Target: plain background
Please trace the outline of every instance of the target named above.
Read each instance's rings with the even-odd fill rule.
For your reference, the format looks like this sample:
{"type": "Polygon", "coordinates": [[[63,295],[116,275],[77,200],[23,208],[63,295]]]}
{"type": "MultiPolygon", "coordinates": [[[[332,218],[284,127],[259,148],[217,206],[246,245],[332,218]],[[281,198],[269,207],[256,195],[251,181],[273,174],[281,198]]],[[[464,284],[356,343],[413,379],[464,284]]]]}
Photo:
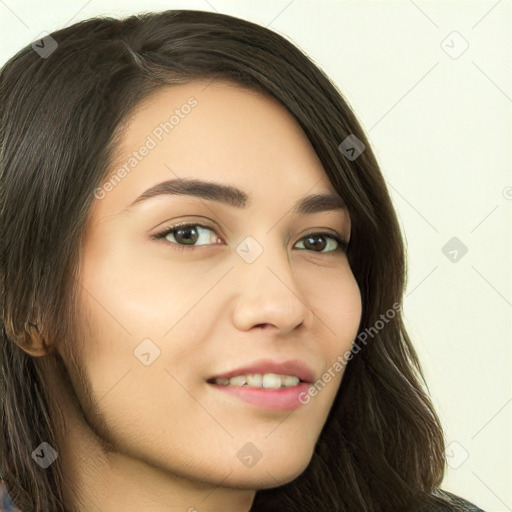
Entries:
{"type": "Polygon", "coordinates": [[[512,510],[511,409],[511,232],[512,187],[511,168],[511,48],[511,0],[465,2],[461,1],[220,1],[79,0],[53,1],[0,0],[1,63],[42,34],[90,17],[104,14],[120,17],[143,11],[187,8],[231,14],[266,26],[288,37],[326,71],[352,106],[368,135],[387,182],[405,235],[408,252],[408,283],[404,304],[407,326],[422,361],[430,391],[445,428],[448,466],[443,487],[468,499],[489,512],[512,510]]]}

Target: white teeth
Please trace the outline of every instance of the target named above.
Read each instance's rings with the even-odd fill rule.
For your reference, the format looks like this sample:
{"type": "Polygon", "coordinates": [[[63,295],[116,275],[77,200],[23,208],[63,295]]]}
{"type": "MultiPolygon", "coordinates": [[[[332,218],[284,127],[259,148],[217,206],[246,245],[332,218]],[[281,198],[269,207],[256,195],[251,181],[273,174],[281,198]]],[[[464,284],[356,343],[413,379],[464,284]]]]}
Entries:
{"type": "Polygon", "coordinates": [[[236,376],[229,379],[229,381],[230,385],[238,386],[240,387],[246,384],[246,379],[245,375],[239,375],[241,376],[236,376]]]}
{"type": "Polygon", "coordinates": [[[300,380],[299,377],[286,375],[285,377],[281,379],[282,385],[286,387],[290,387],[295,386],[299,384],[300,380]]]}
{"type": "Polygon", "coordinates": [[[281,387],[281,379],[279,375],[275,374],[264,374],[263,377],[263,381],[262,385],[264,389],[265,388],[277,389],[281,387]]]}
{"type": "Polygon", "coordinates": [[[263,378],[261,374],[251,374],[247,375],[247,385],[253,387],[262,387],[262,384],[263,378]]]}
{"type": "Polygon", "coordinates": [[[292,387],[298,385],[300,381],[299,377],[288,375],[282,375],[270,373],[266,374],[249,374],[236,376],[229,379],[222,377],[215,379],[214,383],[218,385],[230,385],[240,387],[245,386],[269,389],[278,389],[284,387],[292,387]]]}

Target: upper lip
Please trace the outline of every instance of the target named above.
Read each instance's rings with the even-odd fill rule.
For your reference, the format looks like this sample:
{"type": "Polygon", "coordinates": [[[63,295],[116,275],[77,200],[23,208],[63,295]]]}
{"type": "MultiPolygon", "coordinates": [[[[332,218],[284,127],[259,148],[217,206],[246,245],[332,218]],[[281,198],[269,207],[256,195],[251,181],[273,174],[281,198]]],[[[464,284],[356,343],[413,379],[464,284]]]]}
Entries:
{"type": "Polygon", "coordinates": [[[249,364],[221,374],[217,374],[209,378],[208,381],[213,381],[214,379],[223,377],[228,379],[237,375],[250,374],[261,374],[272,373],[276,374],[297,376],[302,382],[311,383],[314,381],[314,373],[310,367],[304,362],[296,359],[280,362],[275,360],[265,359],[255,361],[249,364]]]}

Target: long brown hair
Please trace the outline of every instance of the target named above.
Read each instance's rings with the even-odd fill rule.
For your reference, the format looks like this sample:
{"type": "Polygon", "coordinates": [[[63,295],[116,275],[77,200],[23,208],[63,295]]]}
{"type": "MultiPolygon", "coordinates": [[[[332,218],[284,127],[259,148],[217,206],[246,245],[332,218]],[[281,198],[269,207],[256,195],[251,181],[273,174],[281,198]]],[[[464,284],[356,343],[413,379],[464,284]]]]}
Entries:
{"type": "Polygon", "coordinates": [[[83,21],[51,34],[58,47],[43,58],[30,44],[9,60],[0,72],[1,217],[2,239],[0,274],[2,290],[0,349],[2,359],[1,416],[2,453],[1,474],[14,501],[24,512],[64,512],[60,459],[43,471],[30,455],[43,440],[56,446],[48,393],[44,386],[40,360],[24,350],[30,344],[29,321],[48,339],[72,340],[76,270],[83,229],[97,188],[107,176],[113,148],[124,119],[140,101],[165,84],[185,83],[198,79],[228,79],[277,99],[299,123],[314,148],[331,183],[347,203],[353,229],[347,257],[362,294],[363,310],[359,332],[373,332],[359,352],[348,362],[342,383],[308,467],[295,481],[280,487],[257,492],[251,511],[406,511],[418,504],[449,503],[439,490],[444,470],[444,445],[442,427],[430,400],[418,359],[404,326],[401,312],[392,306],[401,302],[406,279],[404,243],[383,176],[363,130],[339,90],[309,58],[283,37],[256,24],[227,15],[200,11],[179,10],[135,15],[121,20],[104,17],[83,21]],[[351,134],[364,143],[365,149],[356,159],[345,156],[338,146],[351,134]],[[374,327],[391,308],[395,313],[382,329],[374,327]]]}

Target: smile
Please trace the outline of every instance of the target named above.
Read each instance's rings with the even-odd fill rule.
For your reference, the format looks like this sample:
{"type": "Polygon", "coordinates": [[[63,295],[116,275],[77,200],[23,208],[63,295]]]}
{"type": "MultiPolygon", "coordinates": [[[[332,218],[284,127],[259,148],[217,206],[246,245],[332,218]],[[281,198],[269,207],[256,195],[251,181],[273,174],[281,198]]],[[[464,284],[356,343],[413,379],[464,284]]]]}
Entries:
{"type": "Polygon", "coordinates": [[[240,387],[244,386],[257,388],[272,389],[276,389],[292,387],[298,385],[300,381],[299,377],[291,375],[283,375],[272,373],[267,373],[263,374],[246,374],[234,376],[230,378],[223,377],[215,378],[212,383],[223,386],[235,386],[240,387]]]}

